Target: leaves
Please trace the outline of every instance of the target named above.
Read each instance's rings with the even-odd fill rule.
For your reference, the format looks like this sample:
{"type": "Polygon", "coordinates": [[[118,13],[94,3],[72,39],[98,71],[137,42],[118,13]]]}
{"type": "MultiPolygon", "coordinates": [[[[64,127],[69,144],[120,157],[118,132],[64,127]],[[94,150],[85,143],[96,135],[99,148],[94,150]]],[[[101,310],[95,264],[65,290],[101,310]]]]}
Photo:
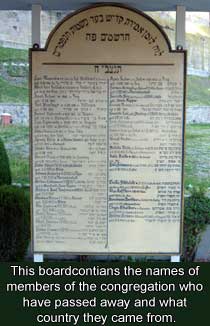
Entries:
{"type": "Polygon", "coordinates": [[[196,189],[191,190],[191,196],[185,199],[185,209],[184,216],[185,214],[184,227],[184,231],[185,235],[184,240],[184,252],[185,260],[188,261],[192,260],[195,250],[200,240],[200,236],[202,232],[205,228],[208,222],[210,224],[210,198],[206,197],[204,188],[196,189]]]}

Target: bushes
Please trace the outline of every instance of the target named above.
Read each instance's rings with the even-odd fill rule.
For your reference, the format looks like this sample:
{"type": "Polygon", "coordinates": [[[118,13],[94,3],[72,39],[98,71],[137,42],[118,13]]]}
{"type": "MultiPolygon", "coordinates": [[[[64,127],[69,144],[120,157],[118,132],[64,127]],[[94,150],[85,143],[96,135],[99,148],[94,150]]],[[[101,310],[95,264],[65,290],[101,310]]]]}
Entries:
{"type": "Polygon", "coordinates": [[[9,165],[9,161],[7,153],[5,149],[3,141],[0,138],[0,186],[5,184],[7,185],[11,184],[11,173],[9,165]]]}
{"type": "Polygon", "coordinates": [[[192,260],[196,248],[200,240],[200,236],[205,227],[207,223],[210,223],[210,198],[206,197],[204,190],[200,189],[201,190],[196,190],[192,191],[191,196],[185,199],[185,207],[184,238],[184,252],[185,260],[189,261],[192,260]]]}
{"type": "Polygon", "coordinates": [[[10,170],[8,157],[3,143],[0,138],[0,261],[15,261],[23,259],[28,246],[30,234],[30,227],[29,223],[30,215],[30,210],[29,199],[24,190],[16,187],[11,186],[11,174],[10,170]]]}
{"type": "Polygon", "coordinates": [[[15,261],[23,259],[29,243],[30,233],[30,224],[29,219],[30,213],[29,200],[24,191],[24,190],[11,186],[4,185],[0,187],[0,261],[15,261]]]}

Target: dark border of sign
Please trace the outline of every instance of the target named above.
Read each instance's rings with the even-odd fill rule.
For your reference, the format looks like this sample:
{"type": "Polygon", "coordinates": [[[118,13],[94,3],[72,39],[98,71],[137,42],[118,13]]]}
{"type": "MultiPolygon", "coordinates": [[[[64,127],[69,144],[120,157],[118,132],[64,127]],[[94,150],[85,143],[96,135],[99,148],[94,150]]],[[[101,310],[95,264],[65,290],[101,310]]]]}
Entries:
{"type": "Polygon", "coordinates": [[[30,129],[30,201],[31,223],[31,228],[32,250],[33,254],[56,254],[87,255],[130,255],[153,256],[166,256],[181,255],[183,248],[183,235],[184,221],[183,223],[184,215],[184,173],[185,151],[185,138],[186,116],[186,87],[187,65],[187,51],[182,49],[172,50],[172,48],[168,37],[165,32],[156,21],[146,14],[137,9],[123,4],[115,3],[107,3],[102,3],[86,6],[68,15],[61,20],[50,33],[47,40],[44,48],[39,48],[39,45],[35,44],[34,47],[29,49],[29,99],[30,109],[29,113],[30,129]],[[182,131],[182,151],[181,192],[181,211],[179,239],[179,252],[97,252],[65,251],[34,251],[34,237],[33,208],[33,163],[32,165],[33,151],[32,136],[33,132],[32,115],[32,52],[43,51],[47,51],[50,41],[52,37],[59,27],[66,21],[76,15],[82,12],[99,7],[108,7],[106,6],[123,8],[136,13],[142,16],[148,20],[154,25],[156,26],[163,36],[168,46],[169,53],[183,53],[184,57],[184,70],[183,83],[184,87],[183,94],[183,108],[182,131]]]}

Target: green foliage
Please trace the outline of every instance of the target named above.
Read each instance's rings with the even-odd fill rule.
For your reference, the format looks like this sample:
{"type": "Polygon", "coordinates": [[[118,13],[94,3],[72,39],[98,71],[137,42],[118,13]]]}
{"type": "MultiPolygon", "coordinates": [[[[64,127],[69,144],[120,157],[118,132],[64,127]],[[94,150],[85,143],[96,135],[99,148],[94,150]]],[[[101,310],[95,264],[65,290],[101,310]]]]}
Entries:
{"type": "Polygon", "coordinates": [[[205,190],[201,188],[202,189],[194,189],[191,194],[191,196],[185,199],[185,209],[184,213],[185,217],[184,224],[184,252],[185,260],[190,261],[192,258],[196,248],[200,240],[201,233],[205,228],[207,223],[210,223],[210,198],[205,196],[205,190]]]}
{"type": "Polygon", "coordinates": [[[1,137],[4,142],[8,144],[8,153],[12,175],[12,179],[14,183],[29,184],[29,127],[21,125],[11,125],[6,127],[0,126],[0,131],[1,137]]]}
{"type": "Polygon", "coordinates": [[[25,193],[23,189],[18,188],[11,186],[1,186],[0,189],[0,261],[19,261],[23,259],[27,249],[29,243],[30,233],[30,211],[29,198],[25,193]]]}
{"type": "Polygon", "coordinates": [[[28,103],[28,89],[25,87],[20,86],[16,86],[11,84],[7,81],[1,77],[0,78],[0,102],[5,103],[28,103]]]}
{"type": "Polygon", "coordinates": [[[14,66],[11,64],[10,63],[7,69],[7,72],[10,77],[22,77],[27,78],[28,74],[28,70],[29,70],[27,66],[14,66]]]}
{"type": "Polygon", "coordinates": [[[19,49],[10,48],[0,47],[0,62],[28,62],[28,52],[27,50],[19,49]]]}
{"type": "Polygon", "coordinates": [[[11,183],[11,173],[10,169],[8,156],[3,142],[0,137],[0,185],[10,185],[11,183]]]}

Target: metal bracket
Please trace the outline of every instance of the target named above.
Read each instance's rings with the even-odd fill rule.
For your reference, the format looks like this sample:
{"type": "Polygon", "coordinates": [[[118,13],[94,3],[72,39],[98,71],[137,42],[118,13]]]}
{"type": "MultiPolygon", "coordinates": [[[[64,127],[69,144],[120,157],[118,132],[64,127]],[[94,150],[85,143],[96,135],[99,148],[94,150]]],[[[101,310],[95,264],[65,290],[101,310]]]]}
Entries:
{"type": "Polygon", "coordinates": [[[177,51],[183,51],[183,46],[181,45],[177,45],[176,48],[177,51]]]}
{"type": "Polygon", "coordinates": [[[41,46],[37,43],[34,43],[33,45],[33,49],[39,49],[40,47],[41,46]]]}

